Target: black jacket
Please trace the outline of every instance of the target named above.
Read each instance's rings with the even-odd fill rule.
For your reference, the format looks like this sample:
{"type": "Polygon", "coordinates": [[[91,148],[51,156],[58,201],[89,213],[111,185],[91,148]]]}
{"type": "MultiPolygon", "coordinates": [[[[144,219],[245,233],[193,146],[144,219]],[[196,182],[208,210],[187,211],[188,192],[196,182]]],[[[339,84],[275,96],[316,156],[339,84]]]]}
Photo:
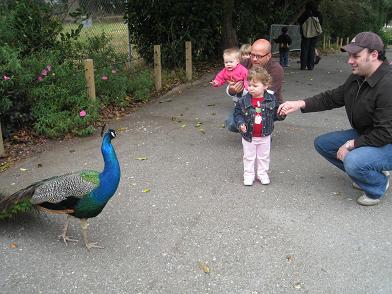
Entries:
{"type": "Polygon", "coordinates": [[[352,128],[356,130],[361,136],[355,140],[355,148],[363,146],[382,146],[392,143],[392,68],[387,61],[384,61],[374,73],[366,80],[359,76],[351,74],[344,84],[335,89],[321,93],[305,100],[305,108],[300,111],[305,112],[313,112],[327,110],[340,107],[345,106],[347,115],[352,128]]]}

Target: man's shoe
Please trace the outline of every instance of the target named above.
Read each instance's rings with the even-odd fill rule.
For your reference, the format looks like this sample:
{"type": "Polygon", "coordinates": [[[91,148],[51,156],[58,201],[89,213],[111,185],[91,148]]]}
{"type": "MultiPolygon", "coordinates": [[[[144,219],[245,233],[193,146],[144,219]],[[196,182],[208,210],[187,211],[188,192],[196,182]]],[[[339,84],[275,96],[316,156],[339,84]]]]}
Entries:
{"type": "Polygon", "coordinates": [[[252,186],[253,184],[253,179],[244,179],[243,184],[246,186],[252,186]]]}
{"type": "Polygon", "coordinates": [[[371,198],[370,198],[364,194],[357,198],[357,203],[364,206],[371,206],[376,205],[381,201],[380,198],[375,199],[371,198]]]}
{"type": "Polygon", "coordinates": [[[265,174],[258,177],[258,178],[261,183],[261,184],[266,185],[270,184],[270,180],[268,174],[265,174]]]}

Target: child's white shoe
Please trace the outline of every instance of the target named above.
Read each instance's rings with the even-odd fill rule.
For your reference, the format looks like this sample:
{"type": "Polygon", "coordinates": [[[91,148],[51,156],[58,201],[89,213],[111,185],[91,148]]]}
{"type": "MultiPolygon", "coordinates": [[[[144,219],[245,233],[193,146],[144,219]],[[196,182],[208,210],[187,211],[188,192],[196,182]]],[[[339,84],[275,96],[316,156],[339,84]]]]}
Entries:
{"type": "Polygon", "coordinates": [[[253,184],[253,179],[249,178],[244,178],[243,184],[246,186],[252,186],[253,184]]]}
{"type": "Polygon", "coordinates": [[[270,180],[268,174],[264,174],[259,176],[258,177],[258,178],[261,183],[261,184],[266,185],[270,184],[270,180]]]}

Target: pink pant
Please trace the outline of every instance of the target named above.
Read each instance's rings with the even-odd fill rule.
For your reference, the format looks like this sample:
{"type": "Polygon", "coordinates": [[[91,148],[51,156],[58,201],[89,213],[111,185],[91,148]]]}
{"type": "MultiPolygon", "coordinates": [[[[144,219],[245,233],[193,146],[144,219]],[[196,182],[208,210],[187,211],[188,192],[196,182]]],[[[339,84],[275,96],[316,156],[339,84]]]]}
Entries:
{"type": "Polygon", "coordinates": [[[266,174],[269,169],[270,157],[270,135],[265,137],[253,137],[251,142],[246,141],[242,138],[243,149],[244,153],[243,159],[244,167],[244,179],[255,179],[255,170],[256,168],[258,178],[259,177],[264,174],[266,174]]]}

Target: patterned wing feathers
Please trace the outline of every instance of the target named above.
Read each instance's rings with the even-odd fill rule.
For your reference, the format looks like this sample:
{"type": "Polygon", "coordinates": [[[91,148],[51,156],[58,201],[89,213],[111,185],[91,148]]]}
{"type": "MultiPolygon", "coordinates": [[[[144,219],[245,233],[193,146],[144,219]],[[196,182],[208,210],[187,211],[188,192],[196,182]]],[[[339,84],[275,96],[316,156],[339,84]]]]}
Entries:
{"type": "Polygon", "coordinates": [[[45,202],[54,203],[58,203],[70,197],[81,198],[90,192],[98,186],[99,182],[99,173],[94,171],[83,171],[52,178],[47,181],[42,182],[42,184],[35,188],[35,192],[31,200],[31,204],[39,204],[45,202]],[[90,179],[97,179],[98,177],[98,183],[90,179]],[[86,178],[86,174],[90,175],[86,178]]]}

